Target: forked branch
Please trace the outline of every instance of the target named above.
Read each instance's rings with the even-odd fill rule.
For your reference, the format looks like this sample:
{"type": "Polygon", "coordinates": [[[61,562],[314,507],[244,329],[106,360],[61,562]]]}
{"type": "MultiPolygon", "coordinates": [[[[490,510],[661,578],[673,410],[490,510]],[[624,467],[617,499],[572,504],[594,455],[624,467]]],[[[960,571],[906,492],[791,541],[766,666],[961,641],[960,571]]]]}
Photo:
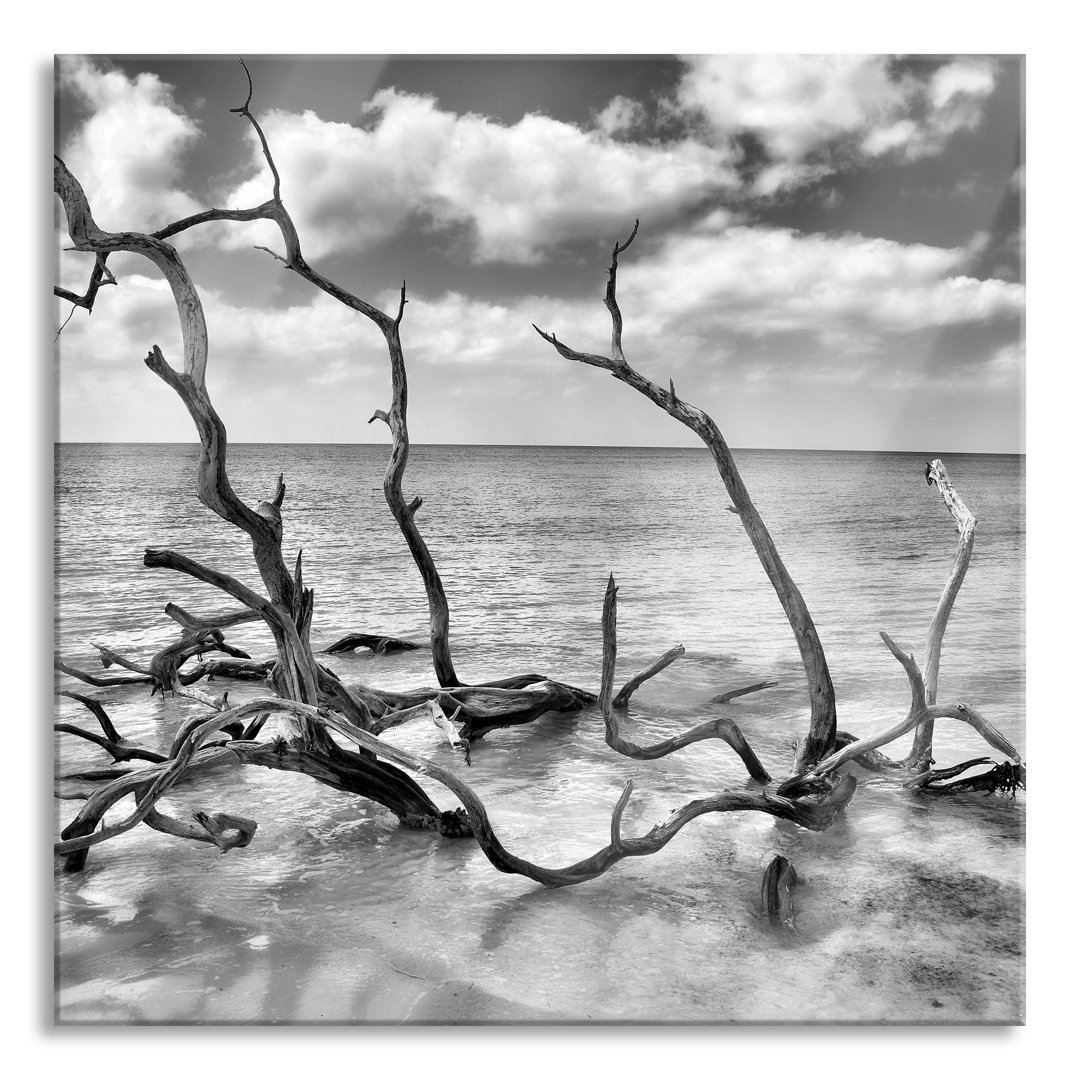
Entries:
{"type": "Polygon", "coordinates": [[[832,751],[836,728],[835,693],[823,650],[812,619],[801,594],[779,556],[774,543],[747,491],[725,440],[710,416],[677,398],[673,383],[664,389],[635,371],[626,360],[622,345],[622,317],[616,298],[616,281],[619,255],[628,248],[636,236],[637,224],[626,242],[614,246],[604,301],[612,319],[612,344],[610,357],[574,350],[533,324],[537,333],[567,359],[607,370],[617,379],[641,393],[697,434],[710,451],[736,511],[787,616],[799,650],[806,676],[811,706],[810,731],[802,744],[798,769],[805,769],[832,751]]]}
{"type": "Polygon", "coordinates": [[[822,761],[809,773],[809,777],[820,778],[832,773],[842,765],[868,751],[887,744],[904,735],[924,721],[948,717],[967,723],[979,733],[987,743],[1020,764],[1021,758],[1016,748],[975,709],[963,703],[952,705],[928,704],[922,675],[912,655],[904,653],[885,631],[880,633],[883,641],[903,667],[909,679],[912,698],[911,708],[906,718],[887,730],[852,743],[822,761]]]}

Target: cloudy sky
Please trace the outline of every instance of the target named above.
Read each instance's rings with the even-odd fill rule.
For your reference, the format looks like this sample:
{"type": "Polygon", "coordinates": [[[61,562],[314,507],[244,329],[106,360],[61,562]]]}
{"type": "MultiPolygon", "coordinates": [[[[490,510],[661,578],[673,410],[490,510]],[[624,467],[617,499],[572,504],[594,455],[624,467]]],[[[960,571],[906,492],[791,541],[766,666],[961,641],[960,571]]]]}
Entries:
{"type": "MultiPolygon", "coordinates": [[[[392,310],[403,278],[409,286],[403,338],[410,378],[410,430],[414,442],[693,445],[692,435],[606,373],[565,362],[531,328],[533,322],[579,350],[606,351],[611,323],[601,301],[611,246],[641,221],[639,236],[619,264],[625,352],[632,365],[712,414],[733,446],[1023,452],[1023,64],[1010,56],[823,56],[292,58],[249,56],[254,110],[265,128],[308,262],[348,290],[392,310]]],[[[175,239],[202,292],[210,331],[210,390],[234,441],[386,441],[385,430],[364,421],[389,402],[389,365],[377,328],[298,279],[255,245],[282,250],[274,228],[256,223],[206,226],[175,239]]],[[[102,228],[149,230],[208,206],[254,206],[271,194],[270,176],[247,123],[227,110],[245,99],[247,83],[235,57],[64,57],[56,67],[56,148],[83,185],[102,228]]],[[[119,287],[103,289],[92,316],[77,310],[59,339],[59,433],[65,441],[192,441],[194,429],[179,400],[140,363],[153,343],[180,364],[179,332],[168,289],[151,264],[134,256],[111,257],[119,287]]],[[[81,293],[92,259],[69,253],[60,257],[58,280],[81,293]]],[[[58,303],[57,326],[71,308],[58,303]]]]}

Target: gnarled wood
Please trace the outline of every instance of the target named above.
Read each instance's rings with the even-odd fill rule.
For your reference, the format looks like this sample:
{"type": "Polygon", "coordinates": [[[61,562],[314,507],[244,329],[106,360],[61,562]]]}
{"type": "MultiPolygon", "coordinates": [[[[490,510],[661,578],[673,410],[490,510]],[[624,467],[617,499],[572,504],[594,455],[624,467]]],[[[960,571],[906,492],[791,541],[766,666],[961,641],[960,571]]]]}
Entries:
{"type": "Polygon", "coordinates": [[[64,203],[70,238],[76,250],[98,253],[125,251],[143,255],[158,267],[171,289],[179,316],[184,350],[184,365],[182,373],[169,366],[156,345],[147,358],[147,365],[178,393],[193,419],[200,436],[201,451],[198,475],[199,500],[226,520],[247,532],[252,539],[254,555],[273,599],[282,604],[291,600],[292,580],[282,560],[280,523],[276,526],[241,501],[231,487],[226,470],[227,442],[224,426],[210,402],[205,383],[208,341],[201,299],[179,255],[171,245],[150,235],[133,232],[108,233],[100,229],[94,220],[83,189],[60,158],[54,155],[54,190],[64,203]]]}
{"type": "Polygon", "coordinates": [[[689,744],[706,739],[718,738],[728,743],[740,757],[752,778],[759,783],[768,783],[771,778],[735,723],[725,717],[709,721],[679,735],[649,746],[641,746],[623,737],[613,709],[611,698],[617,649],[616,635],[617,591],[613,576],[609,575],[602,615],[603,639],[603,664],[599,700],[605,722],[606,744],[620,754],[637,759],[653,759],[665,756],[689,744]]]}
{"type": "Polygon", "coordinates": [[[902,651],[883,630],[880,635],[886,645],[903,667],[909,679],[912,697],[911,708],[906,718],[887,730],[852,743],[823,760],[806,775],[812,778],[824,777],[865,752],[887,744],[904,735],[926,720],[949,717],[969,724],[992,746],[1020,765],[1021,759],[1017,749],[975,709],[963,703],[952,705],[927,704],[923,679],[913,656],[902,651]]]}
{"type": "Polygon", "coordinates": [[[617,257],[630,246],[637,234],[639,222],[635,222],[634,229],[627,241],[613,249],[604,302],[610,313],[612,323],[611,356],[604,356],[576,351],[533,324],[537,333],[567,359],[603,369],[648,398],[697,434],[712,454],[733,505],[786,614],[798,647],[806,676],[811,708],[809,734],[801,745],[799,769],[804,770],[831,752],[836,730],[835,694],[825,655],[812,619],[801,594],[782,561],[769,532],[752,501],[725,441],[714,421],[704,412],[678,399],[672,381],[667,391],[641,375],[628,364],[622,349],[622,318],[616,297],[617,257]]]}
{"type": "Polygon", "coordinates": [[[236,740],[222,747],[209,744],[221,731],[251,716],[276,713],[293,716],[300,726],[324,722],[333,714],[277,698],[258,699],[210,717],[192,718],[179,731],[167,759],[148,768],[121,777],[95,792],[63,832],[54,853],[66,857],[65,870],[76,871],[84,868],[87,849],[135,827],[171,788],[212,768],[242,764],[303,773],[335,789],[370,798],[392,810],[403,824],[413,828],[438,829],[441,813],[428,796],[407,774],[385,761],[375,760],[374,747],[380,745],[372,738],[358,754],[333,746],[331,752],[294,745],[283,738],[269,744],[236,740]],[[120,822],[99,830],[97,826],[110,807],[130,794],[136,796],[136,810],[120,822]]]}

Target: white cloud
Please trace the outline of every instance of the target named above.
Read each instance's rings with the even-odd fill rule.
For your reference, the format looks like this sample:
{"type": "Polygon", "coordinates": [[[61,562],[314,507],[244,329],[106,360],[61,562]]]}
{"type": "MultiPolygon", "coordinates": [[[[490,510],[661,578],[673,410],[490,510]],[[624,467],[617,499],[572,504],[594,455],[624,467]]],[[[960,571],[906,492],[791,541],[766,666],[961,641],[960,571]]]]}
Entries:
{"type": "MultiPolygon", "coordinates": [[[[364,127],[323,121],[313,113],[269,113],[263,124],[282,177],[282,196],[296,221],[305,251],[311,257],[356,249],[394,235],[410,218],[418,217],[442,225],[466,225],[472,230],[475,257],[481,261],[536,262],[543,251],[580,238],[605,237],[639,215],[660,224],[721,188],[736,185],[732,151],[688,140],[669,145],[633,144],[540,115],[528,115],[509,127],[473,114],[460,115],[440,109],[434,99],[386,89],[372,98],[370,123],[364,127]]],[[[258,173],[224,197],[230,205],[253,205],[266,198],[268,187],[260,151],[252,139],[253,166],[258,173]]],[[[263,229],[264,239],[251,239],[256,226],[230,231],[231,244],[274,243],[273,232],[263,229]]]]}
{"type": "MultiPolygon", "coordinates": [[[[210,385],[235,380],[239,390],[245,378],[264,382],[299,383],[318,378],[326,381],[327,371],[347,374],[350,364],[357,372],[369,367],[385,351],[380,334],[367,319],[320,292],[307,303],[274,309],[233,306],[215,290],[203,289],[201,293],[207,323],[209,343],[208,378],[210,385]]],[[[169,286],[163,279],[135,273],[121,275],[119,285],[100,295],[91,318],[78,310],[60,337],[62,371],[73,366],[90,370],[130,370],[134,380],[140,377],[140,361],[156,343],[173,367],[182,367],[182,347],[175,305],[169,286]]]]}
{"type": "Polygon", "coordinates": [[[703,337],[722,328],[757,336],[780,332],[820,333],[869,329],[879,332],[905,332],[1016,315],[1023,309],[1024,289],[1019,284],[995,280],[981,281],[960,275],[970,256],[964,248],[945,249],[853,235],[833,236],[800,234],[791,229],[738,226],[710,231],[699,226],[695,231],[669,236],[648,263],[627,263],[620,271],[620,290],[628,309],[643,308],[662,325],[678,325],[689,319],[703,337]]]}
{"type": "Polygon", "coordinates": [[[202,209],[182,188],[181,157],[200,133],[196,123],[175,104],[171,87],[152,74],[144,73],[130,79],[119,70],[107,70],[84,57],[66,56],[58,59],[58,74],[61,86],[74,92],[92,112],[59,152],[86,192],[97,224],[107,230],[149,230],[202,209]]]}
{"type": "Polygon", "coordinates": [[[797,167],[814,162],[831,172],[854,154],[875,158],[890,154],[909,160],[940,152],[949,138],[961,130],[975,127],[981,119],[983,103],[995,87],[995,67],[991,61],[967,57],[949,62],[928,73],[895,72],[888,57],[856,55],[735,55],[686,57],[687,68],[673,97],[667,104],[668,111],[702,118],[715,141],[748,132],[760,141],[767,159],[757,193],[771,194],[781,186],[794,186],[816,176],[797,167]]]}
{"type": "Polygon", "coordinates": [[[941,110],[963,100],[979,100],[989,95],[994,87],[993,67],[986,61],[970,58],[963,58],[937,69],[930,78],[929,95],[934,109],[941,110]]]}
{"type": "Polygon", "coordinates": [[[616,95],[595,118],[596,127],[606,135],[613,136],[627,132],[643,123],[646,115],[644,107],[640,103],[621,95],[616,95]]]}
{"type": "Polygon", "coordinates": [[[904,89],[889,77],[886,62],[882,57],[830,55],[816,56],[781,55],[690,56],[675,99],[680,108],[700,110],[716,129],[726,135],[748,130],[758,136],[772,156],[789,161],[802,161],[809,153],[838,136],[865,129],[903,106],[904,89]]]}
{"type": "MultiPolygon", "coordinates": [[[[728,225],[723,214],[713,213],[687,231],[671,234],[645,259],[634,249],[620,261],[619,296],[626,324],[624,345],[664,356],[675,339],[689,350],[712,355],[732,333],[760,341],[774,335],[803,334],[836,350],[866,353],[880,337],[1013,318],[1023,311],[1025,289],[1020,283],[966,276],[972,251],[848,235],[803,234],[779,227],[728,225]]],[[[402,329],[409,362],[435,366],[509,368],[543,361],[544,350],[535,348],[534,322],[576,348],[604,352],[610,331],[607,314],[595,298],[561,299],[533,296],[497,303],[449,291],[435,297],[411,294],[402,329]]],[[[366,319],[320,292],[305,303],[270,309],[232,306],[215,290],[202,290],[210,341],[210,370],[331,381],[346,377],[350,367],[383,369],[383,339],[366,319]],[[297,360],[299,343],[303,343],[303,364],[297,360]]],[[[138,361],[157,342],[173,362],[180,362],[179,332],[171,294],[164,280],[128,272],[100,298],[91,320],[78,313],[64,333],[61,349],[92,364],[111,367],[138,361]]],[[[389,292],[375,300],[386,310],[395,309],[398,295],[389,292]]]]}

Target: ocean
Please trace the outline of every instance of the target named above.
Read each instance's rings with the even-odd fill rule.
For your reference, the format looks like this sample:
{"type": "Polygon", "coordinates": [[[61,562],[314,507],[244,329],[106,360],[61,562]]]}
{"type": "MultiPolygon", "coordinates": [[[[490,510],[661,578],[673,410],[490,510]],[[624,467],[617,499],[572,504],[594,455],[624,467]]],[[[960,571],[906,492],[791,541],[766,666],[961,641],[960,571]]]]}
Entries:
{"type": "MultiPolygon", "coordinates": [[[[226,810],[259,820],[253,844],[227,854],[140,828],[91,850],[86,871],[57,880],[57,1018],[72,1021],[767,1021],[1020,1022],[1024,1015],[1024,796],[925,796],[855,768],[860,787],[842,819],[821,835],[750,812],[699,817],[657,855],[625,861],[589,884],[553,891],[496,871],[474,844],[401,829],[388,811],[294,775],[239,768],[176,790],[164,804],[174,812],[226,810]],[[760,914],[760,875],[776,853],[797,867],[797,935],[777,933],[760,914]]],[[[404,491],[424,498],[417,519],[447,587],[455,668],[471,682],[535,671],[595,691],[600,680],[601,606],[609,572],[619,585],[617,685],[678,642],[687,654],[636,692],[623,734],[644,744],[722,714],[736,721],[774,778],[786,777],[809,715],[804,680],[792,633],[704,448],[413,446],[404,491]],[[716,693],[768,679],[780,685],[718,707],[704,704],[716,693]]],[[[814,618],[830,663],[841,729],[864,736],[901,720],[910,705],[907,677],[878,637],[883,629],[917,658],[957,549],[953,521],[923,471],[937,455],[978,522],[974,555],[944,640],[938,700],[970,702],[1024,753],[1024,457],[927,452],[735,451],[741,474],[814,618]]],[[[144,547],[172,548],[259,586],[246,537],[201,506],[194,495],[196,445],[60,444],[56,448],[56,649],[67,664],[96,669],[95,641],[143,661],[176,636],[162,609],[169,600],[197,613],[234,606],[207,587],[141,564],[144,547]]],[[[600,713],[588,710],[493,732],[475,745],[467,768],[435,728],[413,723],[384,738],[460,771],[484,801],[502,841],[514,853],[550,867],[570,864],[607,844],[611,810],[627,778],[635,780],[622,831],[638,836],[676,806],[723,789],[754,789],[735,754],[722,742],[701,742],[655,762],[630,761],[607,749],[600,713]]],[[[351,630],[427,640],[427,606],[420,578],[381,495],[387,446],[238,444],[229,448],[232,485],[249,504],[269,497],[283,472],[286,561],[303,549],[305,585],[316,590],[312,641],[317,651],[351,630]]],[[[124,736],[162,748],[196,703],[148,696],[145,687],[91,689],[61,674],[56,686],[98,696],[124,736]]],[[[434,684],[429,651],[325,658],[342,679],[397,689],[434,684]]],[[[967,726],[939,721],[934,750],[938,767],[992,753],[967,726]]],[[[109,764],[91,744],[62,735],[56,741],[59,771],[109,764]]],[[[268,632],[247,624],[225,635],[260,659],[273,652],[268,632]]],[[[58,697],[57,718],[91,727],[82,705],[58,697]]],[[[420,779],[440,808],[457,805],[446,790],[420,779]]],[[[58,802],[58,828],[75,814],[78,803],[58,802]]],[[[258,692],[251,684],[234,684],[232,704],[258,692]]],[[[910,736],[885,751],[904,756],[910,736]]]]}

